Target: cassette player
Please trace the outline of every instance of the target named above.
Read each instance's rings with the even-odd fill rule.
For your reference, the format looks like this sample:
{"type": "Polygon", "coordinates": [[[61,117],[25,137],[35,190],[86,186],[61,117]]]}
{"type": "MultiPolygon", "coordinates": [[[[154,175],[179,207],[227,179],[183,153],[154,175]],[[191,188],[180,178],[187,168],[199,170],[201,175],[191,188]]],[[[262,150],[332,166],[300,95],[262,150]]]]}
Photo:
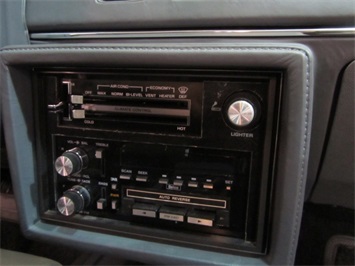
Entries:
{"type": "Polygon", "coordinates": [[[281,94],[281,72],[266,72],[190,70],[142,70],[118,69],[114,70],[82,69],[35,69],[34,82],[36,90],[38,130],[38,169],[40,178],[42,214],[43,220],[100,232],[135,237],[142,237],[152,240],[228,252],[237,250],[260,254],[266,252],[271,197],[281,94]]]}

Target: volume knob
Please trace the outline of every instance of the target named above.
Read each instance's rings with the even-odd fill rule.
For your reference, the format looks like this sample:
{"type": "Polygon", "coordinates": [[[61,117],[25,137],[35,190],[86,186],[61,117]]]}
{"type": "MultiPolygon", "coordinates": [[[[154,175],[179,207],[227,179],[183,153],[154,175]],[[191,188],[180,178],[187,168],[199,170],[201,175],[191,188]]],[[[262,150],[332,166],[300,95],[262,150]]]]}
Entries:
{"type": "Polygon", "coordinates": [[[63,176],[68,176],[79,172],[88,167],[88,156],[82,149],[78,148],[73,148],[73,149],[66,151],[60,156],[56,159],[55,164],[55,169],[57,173],[63,176]]]}
{"type": "Polygon", "coordinates": [[[235,101],[230,104],[227,111],[227,115],[230,122],[234,125],[240,127],[244,127],[252,123],[255,117],[255,110],[253,106],[249,101],[240,99],[235,101]]]}
{"type": "Polygon", "coordinates": [[[57,204],[57,208],[60,213],[65,216],[70,216],[74,214],[75,213],[82,211],[89,205],[91,201],[91,197],[89,191],[84,187],[79,185],[75,185],[77,186],[74,186],[70,189],[64,192],[62,197],[58,199],[57,204]]]}

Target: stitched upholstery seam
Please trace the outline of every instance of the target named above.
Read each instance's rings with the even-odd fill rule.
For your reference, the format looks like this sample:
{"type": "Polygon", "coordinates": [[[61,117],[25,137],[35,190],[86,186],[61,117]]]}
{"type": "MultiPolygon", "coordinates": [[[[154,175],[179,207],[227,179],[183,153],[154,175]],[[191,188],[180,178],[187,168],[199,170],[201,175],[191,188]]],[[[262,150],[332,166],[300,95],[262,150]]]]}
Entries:
{"type": "Polygon", "coordinates": [[[305,51],[297,48],[277,47],[233,47],[228,46],[224,47],[46,47],[24,48],[6,48],[1,51],[4,53],[16,51],[18,52],[23,51],[86,51],[84,50],[91,51],[121,51],[119,50],[126,51],[224,51],[239,51],[295,51],[300,52],[308,57],[305,51]]]}

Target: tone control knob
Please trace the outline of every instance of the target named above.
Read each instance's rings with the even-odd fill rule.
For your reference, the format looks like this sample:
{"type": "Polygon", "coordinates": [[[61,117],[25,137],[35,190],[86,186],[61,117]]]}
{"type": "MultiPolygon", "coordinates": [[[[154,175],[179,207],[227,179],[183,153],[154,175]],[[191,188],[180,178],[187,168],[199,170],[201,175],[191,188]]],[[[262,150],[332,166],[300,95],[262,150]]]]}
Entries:
{"type": "Polygon", "coordinates": [[[68,176],[79,172],[86,168],[87,168],[89,160],[88,159],[88,155],[82,149],[78,148],[73,148],[73,149],[66,151],[60,156],[56,159],[55,164],[55,168],[58,174],[59,174],[63,176],[68,176]]]}
{"type": "Polygon", "coordinates": [[[84,187],[79,185],[76,185],[69,189],[64,192],[62,197],[58,199],[57,204],[57,208],[60,213],[65,216],[70,216],[78,212],[82,211],[90,204],[91,200],[90,192],[84,187]]]}
{"type": "Polygon", "coordinates": [[[230,104],[227,111],[227,116],[230,122],[234,125],[239,127],[243,127],[247,126],[252,123],[255,117],[255,111],[254,107],[249,101],[242,99],[238,99],[230,104]]]}

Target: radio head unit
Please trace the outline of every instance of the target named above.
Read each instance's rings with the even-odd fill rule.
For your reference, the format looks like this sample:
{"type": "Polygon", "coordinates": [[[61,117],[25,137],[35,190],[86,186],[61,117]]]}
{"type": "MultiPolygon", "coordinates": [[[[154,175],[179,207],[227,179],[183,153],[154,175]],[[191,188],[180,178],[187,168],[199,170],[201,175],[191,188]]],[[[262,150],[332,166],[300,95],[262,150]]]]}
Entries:
{"type": "Polygon", "coordinates": [[[208,71],[204,70],[127,70],[35,69],[34,79],[38,104],[39,137],[38,156],[47,162],[47,167],[42,164],[37,165],[46,175],[40,178],[41,188],[42,220],[133,237],[142,237],[172,243],[212,249],[217,248],[227,252],[237,250],[261,254],[266,252],[271,197],[281,93],[281,72],[208,71]],[[175,237],[171,238],[172,231],[175,237]]]}

